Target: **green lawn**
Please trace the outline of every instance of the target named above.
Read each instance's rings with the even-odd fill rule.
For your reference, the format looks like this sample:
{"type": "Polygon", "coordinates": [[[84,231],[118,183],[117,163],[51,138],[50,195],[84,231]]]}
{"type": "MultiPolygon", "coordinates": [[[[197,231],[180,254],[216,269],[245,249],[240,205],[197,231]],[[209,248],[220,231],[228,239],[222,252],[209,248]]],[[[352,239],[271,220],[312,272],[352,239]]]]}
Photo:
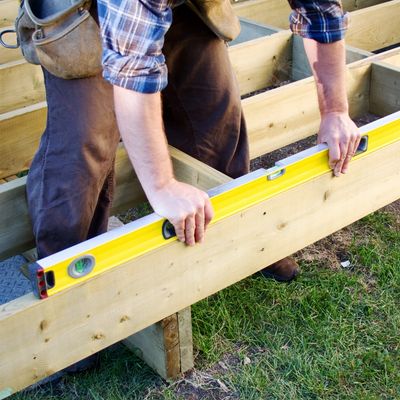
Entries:
{"type": "Polygon", "coordinates": [[[24,394],[15,395],[10,399],[94,399],[194,399],[400,399],[400,202],[373,214],[295,255],[302,268],[302,274],[292,284],[281,284],[253,276],[193,306],[193,323],[196,357],[196,369],[175,383],[165,383],[120,344],[101,353],[101,364],[97,370],[63,378],[59,384],[24,394]],[[350,257],[351,268],[341,268],[338,257],[350,257]]]}

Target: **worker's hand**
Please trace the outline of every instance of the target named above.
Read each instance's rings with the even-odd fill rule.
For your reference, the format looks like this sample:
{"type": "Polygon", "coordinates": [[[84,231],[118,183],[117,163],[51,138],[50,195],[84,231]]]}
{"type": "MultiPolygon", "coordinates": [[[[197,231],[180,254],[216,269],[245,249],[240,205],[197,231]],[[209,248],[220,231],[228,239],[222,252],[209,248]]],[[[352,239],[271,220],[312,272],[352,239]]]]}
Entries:
{"type": "Polygon", "coordinates": [[[361,135],[357,127],[346,112],[332,112],[321,115],[321,122],[318,137],[318,143],[326,143],[329,148],[329,165],[333,170],[335,176],[338,176],[347,172],[350,160],[355,154],[360,143],[361,135]]]}
{"type": "Polygon", "coordinates": [[[152,192],[149,199],[156,213],[168,219],[174,227],[178,239],[183,242],[191,246],[198,242],[202,242],[206,228],[213,217],[213,210],[208,195],[204,192],[190,185],[172,179],[160,189],[152,192]]]}

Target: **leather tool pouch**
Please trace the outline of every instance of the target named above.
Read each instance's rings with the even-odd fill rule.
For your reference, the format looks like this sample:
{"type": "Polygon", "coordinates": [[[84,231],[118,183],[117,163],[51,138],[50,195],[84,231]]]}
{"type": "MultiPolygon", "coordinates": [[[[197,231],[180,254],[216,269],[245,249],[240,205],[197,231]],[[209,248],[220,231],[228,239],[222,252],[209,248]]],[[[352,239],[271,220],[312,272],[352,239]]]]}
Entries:
{"type": "Polygon", "coordinates": [[[90,13],[91,0],[23,0],[15,25],[18,39],[23,54],[28,62],[41,65],[52,74],[63,79],[69,79],[89,77],[98,74],[101,70],[101,54],[102,50],[100,33],[98,25],[90,13]]]}

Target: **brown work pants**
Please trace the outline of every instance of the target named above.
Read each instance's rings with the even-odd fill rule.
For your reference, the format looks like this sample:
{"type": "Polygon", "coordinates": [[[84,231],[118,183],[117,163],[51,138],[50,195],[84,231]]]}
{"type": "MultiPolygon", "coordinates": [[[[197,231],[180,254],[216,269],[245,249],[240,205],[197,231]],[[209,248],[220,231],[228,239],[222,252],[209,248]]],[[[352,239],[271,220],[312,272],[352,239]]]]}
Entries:
{"type": "MultiPolygon", "coordinates": [[[[99,76],[85,79],[73,80],[61,80],[44,71],[48,110],[47,125],[28,175],[27,190],[29,207],[38,253],[41,258],[90,238],[106,231],[109,212],[114,190],[114,158],[119,139],[112,101],[112,87],[99,76]]],[[[246,131],[241,108],[239,91],[229,62],[226,45],[219,39],[185,6],[179,6],[174,11],[174,18],[172,26],[166,37],[164,49],[169,71],[169,85],[163,92],[164,122],[169,143],[234,178],[248,172],[248,147],[246,131]]]]}

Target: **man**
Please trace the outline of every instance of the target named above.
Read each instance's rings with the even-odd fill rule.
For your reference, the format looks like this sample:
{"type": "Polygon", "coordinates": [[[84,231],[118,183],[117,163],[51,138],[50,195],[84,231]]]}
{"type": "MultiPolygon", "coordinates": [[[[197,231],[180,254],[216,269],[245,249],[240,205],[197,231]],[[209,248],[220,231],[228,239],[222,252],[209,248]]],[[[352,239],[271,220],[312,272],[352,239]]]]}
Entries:
{"type": "MultiPolygon", "coordinates": [[[[207,194],[174,178],[167,148],[166,134],[171,144],[233,177],[247,173],[249,168],[247,135],[241,108],[239,92],[231,69],[225,44],[219,37],[237,23],[228,1],[203,2],[199,0],[183,4],[175,2],[173,13],[165,0],[99,0],[99,15],[104,44],[103,65],[105,79],[112,84],[113,88],[98,76],[84,79],[66,80],[58,78],[44,70],[48,109],[47,127],[29,173],[27,187],[29,206],[39,257],[44,257],[106,231],[114,184],[114,159],[119,137],[114,115],[114,103],[119,129],[129,156],[154,211],[172,221],[179,240],[191,246],[203,240],[205,230],[214,214],[207,194]]],[[[330,164],[335,174],[345,173],[358,145],[361,136],[349,117],[344,78],[344,35],[346,20],[338,1],[292,1],[291,29],[305,37],[305,47],[316,78],[321,115],[319,141],[328,143],[330,150],[330,164]]],[[[291,280],[297,272],[296,262],[286,259],[264,272],[282,280],[291,280]]],[[[72,370],[84,368],[86,363],[75,365],[72,370]]]]}
{"type": "MultiPolygon", "coordinates": [[[[203,240],[206,227],[213,215],[209,199],[204,192],[174,179],[166,144],[163,125],[171,144],[235,178],[249,171],[248,144],[237,86],[230,66],[225,44],[201,20],[193,10],[201,14],[203,4],[214,4],[202,14],[213,29],[226,17],[231,25],[234,21],[228,1],[193,2],[191,9],[185,4],[174,7],[174,22],[168,33],[172,20],[172,12],[166,1],[99,0],[99,14],[104,42],[104,77],[113,84],[116,115],[125,146],[154,211],[172,221],[179,239],[190,245],[203,240]],[[160,93],[164,88],[162,105],[160,93]],[[168,60],[165,64],[163,50],[168,60]]],[[[43,257],[99,234],[105,231],[114,183],[113,166],[119,135],[115,124],[111,88],[98,77],[75,80],[62,80],[44,71],[48,105],[48,124],[30,171],[27,184],[29,204],[39,256],[43,257]]],[[[358,145],[360,134],[349,117],[345,86],[345,53],[343,37],[347,22],[338,0],[324,2],[292,1],[291,29],[303,36],[306,50],[316,79],[321,113],[319,141],[328,143],[330,150],[330,164],[336,175],[347,172],[348,164],[358,145]]],[[[297,271],[294,262],[283,265],[283,275],[278,271],[276,276],[291,279],[297,271]]]]}
{"type": "MultiPolygon", "coordinates": [[[[114,85],[115,108],[120,132],[133,165],[151,204],[157,213],[169,219],[174,226],[179,240],[190,245],[203,240],[205,230],[213,214],[207,194],[175,180],[167,150],[163,126],[161,92],[167,86],[167,65],[170,71],[170,83],[164,95],[165,104],[179,103],[179,107],[175,107],[188,121],[170,129],[166,120],[166,133],[171,143],[211,165],[218,167],[218,161],[229,144],[236,144],[232,157],[247,152],[247,139],[242,133],[244,126],[242,118],[239,126],[238,120],[241,112],[237,104],[234,113],[223,102],[209,103],[218,109],[202,113],[203,121],[195,120],[202,128],[199,133],[187,128],[196,112],[203,109],[201,101],[212,93],[226,94],[229,87],[237,93],[234,81],[221,85],[222,91],[216,84],[217,80],[208,81],[209,75],[225,69],[229,61],[210,63],[214,68],[208,68],[214,50],[207,48],[204,54],[199,41],[194,40],[198,26],[189,12],[180,6],[175,11],[174,16],[182,26],[179,32],[174,28],[167,34],[173,17],[167,1],[131,1],[99,0],[99,14],[104,43],[103,66],[105,79],[114,85]],[[219,132],[208,122],[216,113],[224,123],[232,123],[232,117],[236,122],[234,138],[225,131],[219,132]],[[182,55],[183,63],[176,62],[174,54],[175,46],[179,47],[178,54],[182,55]],[[164,37],[169,35],[173,37],[173,44],[164,46],[164,37]],[[199,72],[198,64],[204,57],[208,58],[199,72]],[[223,145],[218,148],[217,134],[223,138],[223,145]],[[191,97],[202,99],[195,103],[191,97]],[[182,93],[190,106],[182,100],[182,93]],[[162,53],[163,49],[166,55],[166,64],[162,53]],[[188,131],[193,137],[185,137],[188,131]]],[[[343,12],[339,0],[326,1],[292,0],[291,29],[303,36],[305,48],[316,80],[321,117],[319,141],[328,143],[330,165],[336,176],[347,171],[349,162],[356,151],[360,140],[360,133],[349,117],[345,83],[345,47],[343,39],[347,24],[347,17],[343,12]]],[[[242,156],[242,165],[237,170],[239,175],[248,171],[247,160],[242,156]]],[[[164,114],[167,120],[173,112],[164,114]]],[[[231,72],[227,69],[226,74],[231,77],[231,72]]],[[[224,170],[232,176],[237,174],[224,170]]],[[[204,3],[197,0],[197,5],[204,3]]]]}
{"type": "MultiPolygon", "coordinates": [[[[139,2],[124,1],[115,3],[99,2],[99,12],[103,22],[110,18],[103,26],[105,40],[104,65],[105,75],[114,83],[119,119],[125,144],[143,186],[156,212],[169,218],[174,225],[179,239],[190,245],[202,240],[205,228],[212,217],[212,209],[207,195],[201,191],[174,180],[163,132],[164,123],[169,143],[233,177],[238,177],[248,172],[249,166],[247,135],[241,108],[239,91],[229,61],[226,45],[196,14],[205,15],[210,26],[225,38],[238,32],[238,22],[228,1],[211,2],[216,6],[205,10],[201,9],[203,2],[191,3],[192,9],[183,4],[174,6],[174,22],[171,28],[171,10],[162,2],[139,2]],[[114,45],[112,36],[108,37],[107,23],[121,20],[116,16],[107,14],[110,9],[118,13],[125,4],[133,15],[132,24],[147,21],[146,11],[153,20],[144,29],[145,34],[133,43],[129,43],[127,56],[123,56],[123,48],[117,56],[107,48],[114,45]],[[169,84],[163,91],[163,117],[159,92],[166,84],[167,70],[161,50],[166,54],[169,74],[169,84]],[[120,88],[118,83],[137,88],[145,93],[120,88]],[[135,133],[125,132],[131,128],[135,133]]],[[[28,202],[39,258],[47,256],[106,231],[114,184],[114,156],[120,138],[115,120],[111,85],[104,82],[100,76],[83,79],[61,79],[44,70],[48,110],[47,127],[31,166],[27,184],[28,202]]],[[[264,270],[265,274],[284,281],[290,280],[298,273],[297,264],[291,259],[286,259],[264,270]]],[[[116,43],[123,43],[123,37],[118,37],[116,43]]],[[[92,14],[98,13],[93,3],[92,14]]]]}

